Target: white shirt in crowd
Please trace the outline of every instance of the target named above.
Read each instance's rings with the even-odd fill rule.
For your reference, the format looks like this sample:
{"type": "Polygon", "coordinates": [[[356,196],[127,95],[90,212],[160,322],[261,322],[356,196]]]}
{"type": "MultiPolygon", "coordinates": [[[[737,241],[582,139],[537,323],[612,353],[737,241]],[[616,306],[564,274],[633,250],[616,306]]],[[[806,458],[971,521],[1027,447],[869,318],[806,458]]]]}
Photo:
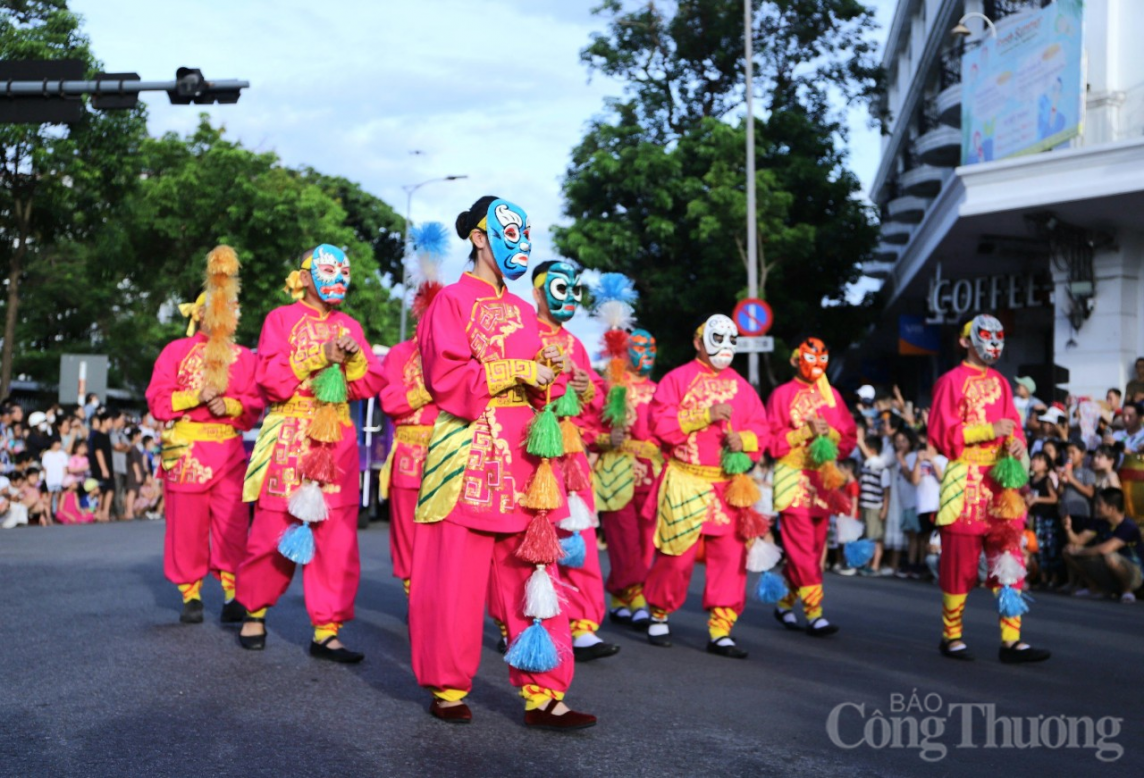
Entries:
{"type": "MultiPolygon", "coordinates": [[[[940,504],[940,480],[937,476],[937,469],[941,469],[943,473],[948,464],[948,459],[938,453],[932,461],[923,461],[920,470],[921,478],[915,488],[916,496],[916,509],[919,514],[933,513],[938,511],[940,504]],[[935,469],[934,461],[938,465],[935,469]]],[[[906,459],[907,463],[912,470],[916,465],[919,452],[911,452],[906,459]]]]}
{"type": "Polygon", "coordinates": [[[62,484],[66,474],[69,457],[67,453],[62,450],[54,451],[49,449],[42,454],[41,460],[44,471],[46,488],[50,491],[62,491],[62,484]]]}

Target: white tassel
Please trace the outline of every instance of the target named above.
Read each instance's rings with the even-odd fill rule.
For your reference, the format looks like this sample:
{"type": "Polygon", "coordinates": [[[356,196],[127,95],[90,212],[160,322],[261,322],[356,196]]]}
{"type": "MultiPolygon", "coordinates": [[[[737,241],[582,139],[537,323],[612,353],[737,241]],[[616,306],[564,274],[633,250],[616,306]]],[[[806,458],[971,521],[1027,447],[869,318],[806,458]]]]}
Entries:
{"type": "Polygon", "coordinates": [[[309,523],[321,522],[328,518],[328,509],[323,492],[318,484],[312,481],[307,481],[290,496],[288,503],[288,512],[297,519],[309,523]]]}
{"type": "Polygon", "coordinates": [[[609,329],[628,329],[634,322],[634,309],[630,304],[617,300],[610,300],[599,305],[595,310],[595,315],[606,324],[609,329]]]}
{"type": "Polygon", "coordinates": [[[525,616],[536,619],[546,619],[554,617],[560,614],[560,606],[559,599],[550,577],[546,570],[544,564],[536,565],[536,569],[527,581],[524,611],[525,616]]]}
{"type": "Polygon", "coordinates": [[[570,532],[583,531],[598,526],[598,521],[583,499],[577,493],[569,492],[567,501],[569,516],[557,524],[562,529],[570,532]]]}
{"type": "Polygon", "coordinates": [[[759,573],[771,570],[781,560],[783,552],[776,544],[758,538],[754,541],[747,555],[746,569],[750,572],[755,572],[759,573]]]}
{"type": "Polygon", "coordinates": [[[839,515],[836,522],[837,540],[838,544],[846,544],[859,540],[864,533],[864,524],[861,520],[848,516],[839,515]]]}
{"type": "Polygon", "coordinates": [[[1011,586],[1023,580],[1026,574],[1026,569],[1022,561],[1018,559],[1010,552],[1006,551],[1001,554],[992,565],[992,574],[1001,586],[1011,586]]]}

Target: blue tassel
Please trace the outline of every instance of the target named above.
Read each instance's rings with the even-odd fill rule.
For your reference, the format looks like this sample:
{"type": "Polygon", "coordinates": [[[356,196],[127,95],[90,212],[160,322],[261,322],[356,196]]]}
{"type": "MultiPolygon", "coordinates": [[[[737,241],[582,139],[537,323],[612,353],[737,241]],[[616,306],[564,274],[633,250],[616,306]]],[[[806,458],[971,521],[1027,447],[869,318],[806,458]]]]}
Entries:
{"type": "Polygon", "coordinates": [[[288,559],[298,564],[305,565],[312,561],[315,549],[313,533],[309,525],[302,523],[291,527],[284,532],[278,545],[279,552],[288,559]]]}
{"type": "Polygon", "coordinates": [[[586,556],[586,545],[582,536],[579,531],[575,531],[569,537],[560,539],[560,546],[564,553],[564,557],[559,562],[560,566],[571,568],[581,568],[584,564],[586,556]]]}
{"type": "Polygon", "coordinates": [[[1002,617],[1011,618],[1023,615],[1029,612],[1028,602],[1033,602],[1032,598],[1011,586],[1007,585],[1002,587],[997,597],[999,613],[1002,617]]]}
{"type": "Polygon", "coordinates": [[[611,301],[617,301],[631,305],[637,301],[639,295],[634,286],[633,281],[622,273],[614,272],[600,274],[598,281],[591,289],[595,304],[611,301]]]}
{"type": "Polygon", "coordinates": [[[869,564],[873,557],[876,549],[875,542],[867,539],[862,539],[844,545],[844,555],[848,565],[854,568],[862,568],[869,564]]]}
{"type": "Polygon", "coordinates": [[[756,598],[762,602],[770,603],[777,602],[789,594],[789,590],[782,576],[772,571],[767,571],[761,575],[756,588],[756,598]]]}
{"type": "Polygon", "coordinates": [[[534,619],[533,625],[517,636],[508,648],[503,660],[514,668],[526,672],[547,672],[556,668],[560,662],[559,654],[550,636],[541,624],[541,619],[534,619]]]}
{"type": "Polygon", "coordinates": [[[414,247],[416,253],[432,257],[442,257],[449,248],[449,230],[440,222],[434,221],[415,225],[409,229],[409,236],[414,247]]]}

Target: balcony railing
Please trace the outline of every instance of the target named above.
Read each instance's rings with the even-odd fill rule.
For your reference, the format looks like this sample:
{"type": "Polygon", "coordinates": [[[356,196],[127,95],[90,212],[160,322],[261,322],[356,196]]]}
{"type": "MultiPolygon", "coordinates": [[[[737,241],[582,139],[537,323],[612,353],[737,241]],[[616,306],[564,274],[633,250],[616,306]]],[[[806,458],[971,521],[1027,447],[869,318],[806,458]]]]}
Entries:
{"type": "Polygon", "coordinates": [[[944,90],[961,82],[961,62],[962,56],[961,43],[942,51],[939,74],[940,90],[944,90]]]}
{"type": "Polygon", "coordinates": [[[1042,8],[1050,4],[1051,0],[984,0],[984,14],[996,22],[1008,16],[1030,10],[1042,8]]]}

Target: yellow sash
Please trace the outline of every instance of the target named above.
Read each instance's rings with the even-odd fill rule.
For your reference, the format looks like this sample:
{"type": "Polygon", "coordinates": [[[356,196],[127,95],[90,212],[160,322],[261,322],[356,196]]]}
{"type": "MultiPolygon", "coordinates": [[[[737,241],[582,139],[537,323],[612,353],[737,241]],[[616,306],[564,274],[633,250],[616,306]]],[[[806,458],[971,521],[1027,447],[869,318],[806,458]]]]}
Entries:
{"type": "Polygon", "coordinates": [[[786,456],[775,463],[773,478],[773,508],[777,513],[788,509],[796,502],[800,492],[800,480],[803,468],[791,465],[786,456]]]}
{"type": "Polygon", "coordinates": [[[195,442],[219,442],[239,437],[238,431],[230,425],[213,423],[201,423],[183,419],[176,422],[173,426],[163,430],[160,435],[161,441],[160,459],[164,470],[171,470],[195,442]]]}
{"type": "MultiPolygon", "coordinates": [[[[690,549],[698,540],[712,502],[715,498],[712,480],[696,470],[699,466],[690,465],[671,459],[668,464],[658,497],[656,533],[654,539],[656,548],[664,554],[678,556],[690,549]]],[[[707,470],[716,470],[725,481],[721,468],[703,468],[707,470]]]]}
{"type": "Polygon", "coordinates": [[[965,505],[966,499],[965,493],[968,480],[969,463],[963,458],[949,463],[944,471],[940,488],[939,510],[935,519],[935,526],[944,526],[954,523],[961,515],[965,505]]]}
{"type": "Polygon", "coordinates": [[[596,463],[594,470],[595,475],[594,482],[597,508],[599,511],[614,512],[626,507],[634,497],[634,464],[633,457],[629,452],[612,450],[602,453],[596,463]]]}
{"type": "Polygon", "coordinates": [[[434,523],[443,520],[453,509],[459,497],[473,439],[473,422],[468,422],[442,410],[434,425],[428,448],[414,520],[418,523],[434,523]]]}
{"type": "Polygon", "coordinates": [[[246,502],[254,502],[259,498],[279,432],[285,420],[285,416],[279,413],[270,413],[264,420],[248,463],[248,467],[244,476],[242,500],[246,502]]]}
{"type": "Polygon", "coordinates": [[[388,499],[392,475],[392,469],[397,443],[402,443],[412,446],[428,446],[433,428],[428,425],[403,425],[394,428],[394,442],[389,451],[379,477],[379,493],[382,499],[388,499]]]}

